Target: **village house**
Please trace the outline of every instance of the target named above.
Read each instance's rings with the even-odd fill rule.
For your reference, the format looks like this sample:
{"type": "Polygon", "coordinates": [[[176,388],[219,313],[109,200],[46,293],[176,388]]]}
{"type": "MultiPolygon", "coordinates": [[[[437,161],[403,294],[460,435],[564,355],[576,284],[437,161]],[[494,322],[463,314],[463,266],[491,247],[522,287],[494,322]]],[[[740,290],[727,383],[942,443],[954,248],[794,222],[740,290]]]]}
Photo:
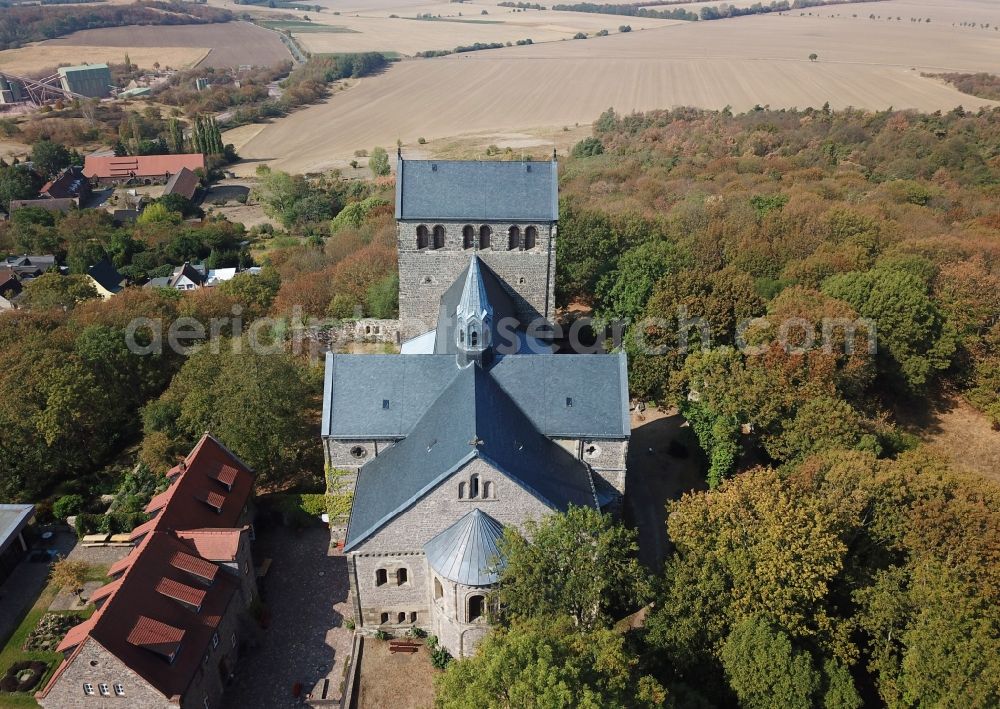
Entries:
{"type": "Polygon", "coordinates": [[[53,200],[60,199],[72,199],[77,207],[81,207],[91,197],[91,187],[89,179],[85,175],[82,167],[76,166],[71,166],[66,168],[55,178],[44,185],[39,192],[41,198],[53,200]]]}
{"type": "Polygon", "coordinates": [[[503,563],[496,546],[505,526],[523,527],[524,523],[573,505],[618,511],[626,486],[625,466],[630,428],[626,355],[554,354],[541,336],[552,308],[557,212],[556,163],[409,161],[400,160],[396,177],[401,316],[412,317],[411,338],[399,355],[327,355],[322,432],[328,465],[337,472],[338,492],[353,492],[353,503],[344,538],[355,618],[358,629],[398,631],[421,625],[456,656],[469,656],[488,629],[487,597],[503,563]],[[435,319],[424,332],[419,323],[434,313],[435,319]]]}
{"type": "Polygon", "coordinates": [[[83,171],[87,178],[100,184],[138,184],[143,185],[166,184],[172,176],[186,168],[193,173],[199,170],[205,171],[205,159],[203,153],[185,154],[138,156],[86,156],[83,171]]]}
{"type": "Polygon", "coordinates": [[[0,310],[8,310],[16,308],[17,297],[23,292],[23,287],[20,280],[15,272],[11,269],[5,267],[0,269],[0,310]]]}
{"type": "Polygon", "coordinates": [[[184,461],[169,471],[170,487],[153,498],[145,510],[153,517],[130,534],[134,549],[109,569],[109,583],[94,592],[89,599],[98,607],[90,618],[70,630],[57,648],[65,658],[36,700],[47,709],[101,707],[209,709],[218,706],[239,657],[241,625],[246,622],[246,611],[257,596],[255,573],[250,552],[253,472],[214,438],[206,433],[184,461]]]}
{"type": "Polygon", "coordinates": [[[170,276],[152,278],[142,287],[149,288],[167,288],[184,291],[215,287],[233,278],[240,273],[248,273],[254,275],[259,275],[261,267],[251,267],[242,271],[236,267],[210,269],[204,264],[192,264],[186,261],[182,266],[176,267],[170,276]]]}
{"type": "Polygon", "coordinates": [[[126,280],[117,270],[107,257],[105,257],[89,268],[87,274],[89,280],[96,290],[101,298],[106,300],[122,291],[126,280]]]}

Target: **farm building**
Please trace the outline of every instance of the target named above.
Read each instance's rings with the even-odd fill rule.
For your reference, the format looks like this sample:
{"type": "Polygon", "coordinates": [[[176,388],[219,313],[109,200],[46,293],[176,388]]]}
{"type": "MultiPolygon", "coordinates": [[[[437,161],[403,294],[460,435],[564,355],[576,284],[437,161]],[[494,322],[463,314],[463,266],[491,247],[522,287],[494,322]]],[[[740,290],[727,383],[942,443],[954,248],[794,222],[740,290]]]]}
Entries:
{"type": "Polygon", "coordinates": [[[163,192],[164,196],[172,194],[177,194],[189,200],[192,200],[199,186],[199,177],[191,170],[185,167],[178,172],[171,176],[167,183],[163,192]]]}
{"type": "Polygon", "coordinates": [[[91,194],[90,184],[84,173],[83,168],[78,166],[70,166],[65,169],[55,178],[44,185],[39,192],[40,196],[49,199],[73,199],[78,207],[89,198],[91,194]]]}
{"type": "Polygon", "coordinates": [[[151,184],[165,184],[176,174],[185,168],[194,171],[206,169],[204,155],[199,153],[187,154],[139,156],[89,156],[85,157],[84,173],[87,177],[102,184],[124,184],[128,183],[151,184]]]}
{"type": "Polygon", "coordinates": [[[93,98],[104,98],[109,96],[112,85],[110,69],[106,64],[92,64],[58,68],[58,73],[63,90],[93,98]]]}

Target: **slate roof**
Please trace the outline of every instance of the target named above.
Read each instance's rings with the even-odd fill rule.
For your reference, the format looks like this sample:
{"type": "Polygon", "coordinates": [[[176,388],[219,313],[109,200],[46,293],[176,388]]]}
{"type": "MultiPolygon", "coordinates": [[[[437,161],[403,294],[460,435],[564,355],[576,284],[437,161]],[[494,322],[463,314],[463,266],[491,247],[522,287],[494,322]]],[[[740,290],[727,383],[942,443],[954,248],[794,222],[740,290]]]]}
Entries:
{"type": "Polygon", "coordinates": [[[117,270],[111,262],[105,257],[92,266],[88,267],[88,275],[102,287],[113,294],[122,291],[124,278],[117,270]]]}
{"type": "Polygon", "coordinates": [[[395,219],[424,221],[522,221],[553,222],[558,220],[557,162],[410,160],[397,161],[395,219]]]}
{"type": "Polygon", "coordinates": [[[503,524],[476,508],[424,545],[424,550],[429,564],[438,574],[451,581],[469,586],[488,586],[500,580],[498,572],[504,563],[499,551],[498,542],[503,534],[503,524]]]}
{"type": "MultiPolygon", "coordinates": [[[[488,372],[474,364],[456,371],[452,381],[438,396],[406,437],[363,466],[359,472],[344,551],[351,550],[474,458],[481,457],[552,509],[565,510],[570,505],[597,507],[597,500],[590,472],[586,465],[540,432],[488,372]]],[[[448,356],[453,368],[455,358],[448,356]]]]}
{"type": "Polygon", "coordinates": [[[193,199],[195,193],[199,185],[199,179],[197,175],[187,167],[182,167],[179,171],[173,174],[166,183],[163,193],[165,195],[174,194],[178,194],[189,200],[193,199]]]}
{"type": "MultiPolygon", "coordinates": [[[[543,356],[521,355],[498,356],[488,368],[490,377],[506,392],[539,432],[547,436],[593,439],[624,439],[630,434],[627,386],[627,359],[624,353],[607,355],[565,354],[543,356]]],[[[338,439],[398,439],[407,436],[442,391],[459,373],[454,355],[336,355],[327,354],[322,435],[338,439]]]]}
{"type": "Polygon", "coordinates": [[[455,329],[457,322],[457,313],[464,299],[469,300],[469,306],[483,308],[483,300],[491,311],[490,323],[492,331],[491,342],[502,345],[499,328],[506,323],[509,331],[511,322],[515,323],[513,327],[519,326],[516,316],[516,310],[513,300],[504,287],[502,281],[479,256],[472,256],[469,264],[441,297],[435,343],[435,354],[457,354],[455,329]],[[468,279],[472,270],[473,281],[468,279]]]}
{"type": "Polygon", "coordinates": [[[82,194],[89,192],[89,185],[86,177],[83,172],[83,168],[78,166],[71,166],[66,168],[55,178],[44,185],[38,193],[52,199],[75,198],[80,198],[82,194]]]}

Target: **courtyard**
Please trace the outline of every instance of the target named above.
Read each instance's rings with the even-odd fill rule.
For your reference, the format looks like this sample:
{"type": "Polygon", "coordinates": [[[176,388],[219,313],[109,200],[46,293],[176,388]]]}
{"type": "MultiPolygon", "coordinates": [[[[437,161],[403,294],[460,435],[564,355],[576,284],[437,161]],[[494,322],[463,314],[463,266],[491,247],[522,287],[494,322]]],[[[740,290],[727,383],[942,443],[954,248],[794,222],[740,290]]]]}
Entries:
{"type": "Polygon", "coordinates": [[[256,558],[271,560],[266,576],[258,580],[261,597],[266,607],[264,629],[244,641],[243,654],[224,699],[225,706],[234,709],[246,707],[267,707],[271,709],[302,706],[308,694],[325,679],[330,680],[325,704],[340,698],[342,682],[351,651],[353,632],[343,625],[344,617],[350,615],[347,605],[348,585],[346,557],[329,550],[330,537],[327,528],[316,526],[297,531],[279,525],[259,525],[254,550],[256,558]]]}

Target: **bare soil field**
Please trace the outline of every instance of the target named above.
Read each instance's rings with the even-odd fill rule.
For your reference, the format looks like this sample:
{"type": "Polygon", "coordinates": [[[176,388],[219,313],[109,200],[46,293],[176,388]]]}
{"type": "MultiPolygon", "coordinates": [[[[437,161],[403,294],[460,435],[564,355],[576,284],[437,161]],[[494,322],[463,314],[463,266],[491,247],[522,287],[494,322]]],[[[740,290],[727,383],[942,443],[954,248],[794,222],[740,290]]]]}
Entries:
{"type": "MultiPolygon", "coordinates": [[[[135,53],[147,48],[170,52],[175,49],[196,48],[208,54],[196,63],[206,66],[225,67],[247,64],[268,65],[290,60],[290,54],[274,32],[243,22],[223,23],[225,24],[157,26],[136,26],[87,30],[74,33],[68,36],[44,42],[35,46],[48,48],[86,45],[110,48],[122,48],[116,61],[121,61],[124,51],[128,51],[132,62],[140,63],[135,53]]],[[[167,64],[161,58],[160,65],[167,64]]]]}
{"type": "Polygon", "coordinates": [[[314,53],[378,51],[393,51],[410,56],[422,51],[452,49],[459,45],[470,45],[475,43],[514,42],[529,38],[534,42],[549,42],[572,39],[579,31],[591,35],[603,30],[614,33],[620,24],[628,24],[635,30],[645,27],[665,27],[677,22],[637,18],[620,18],[597,14],[545,11],[514,12],[507,8],[462,3],[448,6],[425,5],[409,10],[408,16],[388,17],[388,13],[378,16],[324,16],[315,18],[314,24],[333,20],[336,25],[347,28],[350,32],[323,33],[314,31],[293,34],[303,48],[314,53]],[[442,20],[414,20],[416,13],[442,14],[442,20]],[[481,16],[481,9],[488,9],[489,16],[481,16]],[[456,7],[461,8],[462,16],[458,17],[456,7]]]}
{"type": "Polygon", "coordinates": [[[430,662],[430,655],[425,646],[421,645],[419,651],[412,654],[404,653],[390,654],[388,642],[365,638],[357,694],[357,709],[383,709],[390,707],[397,709],[429,709],[434,706],[434,696],[433,679],[440,672],[433,669],[430,662]]]}
{"type": "Polygon", "coordinates": [[[942,454],[957,466],[980,474],[1000,485],[1000,432],[994,430],[985,416],[959,397],[950,396],[945,398],[929,411],[913,412],[900,412],[900,418],[906,428],[918,436],[934,450],[942,454]]]}
{"type": "Polygon", "coordinates": [[[1000,40],[991,33],[967,34],[964,29],[938,23],[847,21],[826,17],[773,14],[712,22],[683,23],[606,37],[466,53],[436,59],[402,61],[380,76],[364,79],[323,102],[267,126],[241,148],[241,155],[295,172],[320,171],[341,164],[357,149],[392,144],[398,139],[408,146],[417,141],[496,134],[590,123],[609,106],[623,112],[688,105],[719,109],[747,110],[758,104],[776,107],[817,107],[828,101],[833,107],[949,109],[961,104],[968,108],[996,104],[961,93],[943,83],[921,77],[921,72],[976,71],[996,66],[1000,40]],[[808,60],[811,53],[819,54],[819,61],[808,60]]]}
{"type": "MultiPolygon", "coordinates": [[[[0,51],[0,70],[16,74],[33,74],[61,65],[73,65],[85,63],[123,63],[126,51],[132,63],[144,68],[150,68],[157,62],[163,67],[178,69],[193,67],[209,55],[208,47],[144,46],[120,47],[116,45],[103,45],[95,41],[89,44],[67,45],[52,44],[57,39],[14,49],[0,51]]],[[[92,32],[116,31],[121,32],[122,28],[111,30],[95,30],[92,32]]]]}

